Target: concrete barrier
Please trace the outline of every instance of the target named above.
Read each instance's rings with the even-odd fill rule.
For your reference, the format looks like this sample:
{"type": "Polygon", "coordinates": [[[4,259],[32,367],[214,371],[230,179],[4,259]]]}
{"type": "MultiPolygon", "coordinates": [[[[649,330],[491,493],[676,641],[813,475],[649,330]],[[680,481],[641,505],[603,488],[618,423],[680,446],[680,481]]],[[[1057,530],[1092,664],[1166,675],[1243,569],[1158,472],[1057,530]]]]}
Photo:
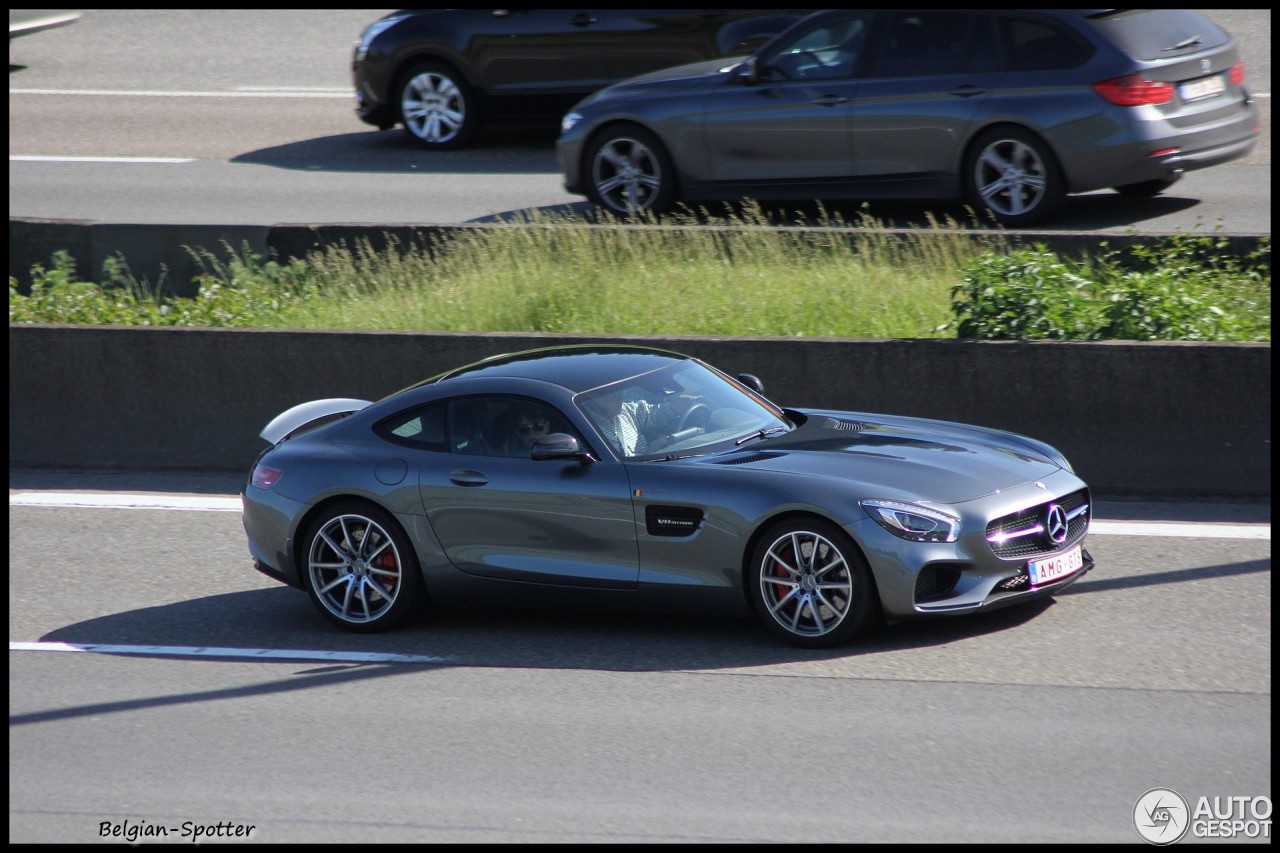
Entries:
{"type": "Polygon", "coordinates": [[[963,421],[1028,434],[1058,446],[1099,495],[1266,499],[1270,496],[1270,344],[1094,342],[1090,343],[819,339],[662,338],[511,334],[380,333],[114,327],[10,326],[10,466],[246,471],[264,444],[256,435],[271,417],[293,404],[322,397],[380,398],[440,371],[496,354],[564,342],[629,341],[686,352],[732,373],[751,372],[763,379],[767,395],[782,405],[828,407],[963,421]]]}

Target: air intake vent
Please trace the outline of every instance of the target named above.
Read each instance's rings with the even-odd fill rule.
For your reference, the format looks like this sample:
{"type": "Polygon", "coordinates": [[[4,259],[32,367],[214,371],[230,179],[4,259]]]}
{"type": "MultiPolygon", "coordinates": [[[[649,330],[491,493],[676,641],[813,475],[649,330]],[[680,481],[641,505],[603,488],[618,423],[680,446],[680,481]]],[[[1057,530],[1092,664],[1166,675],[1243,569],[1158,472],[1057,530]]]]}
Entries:
{"type": "Polygon", "coordinates": [[[831,418],[826,418],[823,424],[824,428],[842,431],[848,431],[859,432],[865,429],[865,425],[861,422],[842,420],[831,418]]]}
{"type": "Polygon", "coordinates": [[[733,457],[721,460],[717,460],[716,464],[725,465],[737,465],[763,461],[776,458],[782,454],[776,453],[761,452],[746,455],[733,457]]]}

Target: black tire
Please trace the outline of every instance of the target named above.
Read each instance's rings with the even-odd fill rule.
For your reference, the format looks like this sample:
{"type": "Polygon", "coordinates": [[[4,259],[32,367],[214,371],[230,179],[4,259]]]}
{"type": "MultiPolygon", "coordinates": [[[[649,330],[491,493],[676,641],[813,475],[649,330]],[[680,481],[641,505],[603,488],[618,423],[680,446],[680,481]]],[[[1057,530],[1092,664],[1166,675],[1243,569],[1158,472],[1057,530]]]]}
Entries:
{"type": "Polygon", "coordinates": [[[1117,186],[1113,189],[1122,196],[1137,198],[1144,198],[1153,197],[1160,194],[1178,182],[1180,175],[1165,179],[1156,179],[1125,185],[1117,186]]]}
{"type": "Polygon", "coordinates": [[[307,532],[303,545],[301,573],[313,603],[327,619],[346,630],[365,633],[388,630],[400,624],[421,601],[422,583],[415,552],[397,522],[386,512],[370,504],[349,502],[331,507],[316,519],[307,532]]]}
{"type": "Polygon", "coordinates": [[[444,64],[431,62],[414,65],[401,78],[396,94],[399,117],[407,134],[416,143],[431,150],[447,150],[460,148],[469,143],[479,124],[480,116],[477,98],[462,76],[444,64]]]}
{"type": "Polygon", "coordinates": [[[642,213],[660,214],[669,210],[675,205],[677,191],[674,166],[662,143],[650,131],[634,126],[617,126],[607,130],[590,143],[586,153],[585,170],[588,198],[612,214],[626,216],[642,213]]]}
{"type": "Polygon", "coordinates": [[[789,643],[806,648],[824,648],[842,644],[876,626],[882,613],[878,593],[869,569],[859,549],[842,530],[829,522],[814,517],[784,521],[770,528],[759,541],[749,564],[747,581],[754,609],[766,628],[789,643]]]}
{"type": "Polygon", "coordinates": [[[964,168],[964,186],[967,199],[980,215],[989,215],[1002,225],[1009,227],[1021,227],[1042,222],[1051,217],[1061,206],[1065,193],[1060,168],[1050,148],[1036,135],[1021,128],[1010,126],[992,129],[980,135],[971,145],[964,168]]]}

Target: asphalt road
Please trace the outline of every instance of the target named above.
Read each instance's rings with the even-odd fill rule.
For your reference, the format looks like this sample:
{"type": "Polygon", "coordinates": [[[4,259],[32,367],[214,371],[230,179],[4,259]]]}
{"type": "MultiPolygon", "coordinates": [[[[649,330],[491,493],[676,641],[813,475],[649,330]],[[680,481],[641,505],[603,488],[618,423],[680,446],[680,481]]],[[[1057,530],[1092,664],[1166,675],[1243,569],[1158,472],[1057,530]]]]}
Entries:
{"type": "MultiPolygon", "coordinates": [[[[9,842],[111,841],[102,832],[170,829],[176,842],[186,821],[262,842],[1138,842],[1133,805],[1151,787],[1169,787],[1188,798],[1271,795],[1271,569],[1268,507],[1107,506],[1101,519],[1243,522],[1268,538],[1221,538],[1213,527],[1151,535],[1096,533],[1088,542],[1099,567],[1052,604],[964,619],[895,626],[854,646],[817,653],[782,647],[745,619],[498,610],[434,613],[391,635],[343,635],[320,620],[305,597],[253,572],[236,512],[14,506],[14,492],[49,489],[137,490],[134,478],[64,479],[10,473],[9,842]],[[331,660],[21,650],[14,643],[329,651],[331,660]],[[405,655],[418,661],[351,662],[343,653],[405,655]]],[[[352,39],[378,11],[86,10],[80,24],[10,43],[10,214],[122,221],[467,221],[532,207],[563,208],[543,140],[497,136],[446,161],[420,156],[392,134],[363,129],[350,112],[346,63],[352,39]],[[14,155],[191,157],[196,162],[148,165],[14,162],[14,155]],[[319,97],[243,95],[252,86],[303,87],[319,97]],[[51,91],[166,91],[166,96],[55,94],[51,91]],[[178,91],[242,92],[239,97],[173,96],[178,91]]],[[[1207,171],[1213,181],[1146,213],[1085,197],[1071,206],[1091,230],[1168,227],[1220,210],[1227,230],[1270,234],[1270,137],[1254,162],[1207,171]]],[[[1239,37],[1269,125],[1270,12],[1211,11],[1239,37]]],[[[234,484],[196,477],[158,490],[218,497],[234,492],[234,484]]]]}
{"type": "MultiPolygon", "coordinates": [[[[441,224],[484,221],[513,213],[591,211],[584,199],[564,193],[553,149],[555,130],[494,129],[466,151],[426,154],[408,142],[401,131],[378,132],[355,119],[348,66],[352,44],[362,27],[385,10],[86,10],[78,24],[10,42],[10,216],[88,220],[108,223],[252,224],[348,222],[441,224]],[[66,162],[57,158],[169,158],[178,162],[66,162]]],[[[1254,153],[1242,161],[1189,175],[1174,190],[1156,199],[1132,200],[1104,191],[1074,197],[1047,230],[1162,233],[1216,229],[1226,233],[1270,234],[1270,11],[1216,10],[1207,13],[1236,35],[1261,108],[1264,135],[1254,153]]],[[[869,211],[891,226],[925,225],[928,212],[966,224],[963,207],[881,204],[869,211]]],[[[857,206],[833,207],[848,219],[857,216],[857,206]]]]}
{"type": "MultiPolygon", "coordinates": [[[[780,645],[747,619],[487,609],[430,612],[400,631],[371,637],[341,633],[322,620],[304,596],[252,571],[238,512],[15,506],[15,495],[70,488],[139,487],[137,475],[58,479],[30,471],[10,482],[10,842],[98,841],[103,826],[169,827],[176,841],[183,824],[254,828],[250,840],[269,842],[1138,842],[1132,808],[1144,791],[1167,786],[1187,797],[1271,796],[1270,508],[1106,504],[1087,543],[1099,566],[1053,603],[962,619],[898,625],[844,648],[812,653],[780,645]],[[1127,535],[1116,523],[1178,514],[1199,528],[1131,528],[1168,535],[1127,535]],[[327,651],[334,659],[247,659],[218,651],[232,649],[327,651]],[[99,646],[98,653],[19,650],[14,642],[99,646]],[[142,655],[112,654],[103,645],[169,647],[142,655]],[[351,653],[412,656],[408,661],[349,661],[351,653]],[[1242,529],[1262,538],[1216,538],[1242,529]]],[[[187,494],[225,503],[226,480],[191,478],[187,494]]]]}

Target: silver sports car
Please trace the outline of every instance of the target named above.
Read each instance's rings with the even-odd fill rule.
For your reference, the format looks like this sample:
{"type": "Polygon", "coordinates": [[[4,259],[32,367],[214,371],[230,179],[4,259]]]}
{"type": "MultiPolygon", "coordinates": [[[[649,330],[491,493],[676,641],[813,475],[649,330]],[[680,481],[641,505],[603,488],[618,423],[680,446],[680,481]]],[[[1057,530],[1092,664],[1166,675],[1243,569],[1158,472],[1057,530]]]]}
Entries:
{"type": "Polygon", "coordinates": [[[594,344],[540,349],[499,356],[437,375],[377,402],[335,398],[305,403],[278,415],[260,434],[272,445],[259,456],[243,491],[243,519],[256,569],[308,593],[322,615],[343,628],[367,632],[392,628],[423,603],[478,601],[756,614],[769,631],[798,646],[823,647],[842,643],[885,620],[976,612],[1053,595],[1089,571],[1094,562],[1083,546],[1090,515],[1089,489],[1055,448],[1023,436],[957,423],[853,412],[781,408],[765,397],[760,382],[748,373],[733,378],[694,358],[658,349],[594,344]]]}

